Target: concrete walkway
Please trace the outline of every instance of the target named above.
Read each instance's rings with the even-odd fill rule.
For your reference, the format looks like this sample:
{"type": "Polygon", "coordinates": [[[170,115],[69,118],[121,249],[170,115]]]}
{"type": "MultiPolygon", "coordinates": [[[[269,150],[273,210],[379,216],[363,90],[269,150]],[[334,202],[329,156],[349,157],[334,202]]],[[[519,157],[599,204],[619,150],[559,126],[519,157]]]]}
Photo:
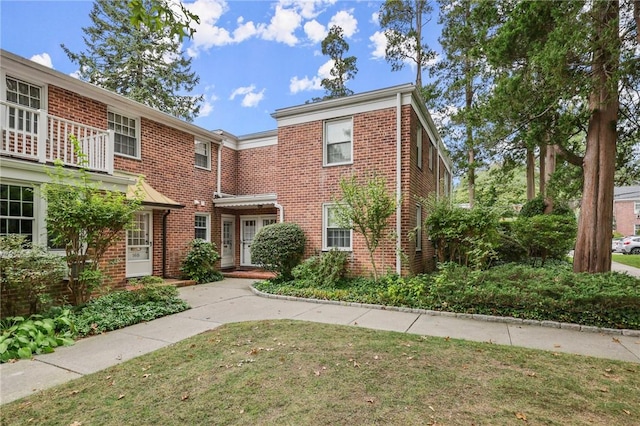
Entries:
{"type": "Polygon", "coordinates": [[[375,306],[332,304],[258,296],[249,288],[253,280],[229,278],[217,283],[179,288],[180,294],[193,308],[187,311],[78,341],[72,346],[59,348],[51,354],[37,356],[32,360],[22,360],[15,363],[0,365],[0,403],[5,403],[106,368],[150,352],[227,323],[269,319],[290,319],[355,326],[375,329],[454,338],[562,352],[640,363],[640,331],[607,331],[584,328],[591,331],[580,331],[580,326],[547,322],[541,325],[519,321],[484,316],[440,315],[423,311],[380,309],[375,306]]]}

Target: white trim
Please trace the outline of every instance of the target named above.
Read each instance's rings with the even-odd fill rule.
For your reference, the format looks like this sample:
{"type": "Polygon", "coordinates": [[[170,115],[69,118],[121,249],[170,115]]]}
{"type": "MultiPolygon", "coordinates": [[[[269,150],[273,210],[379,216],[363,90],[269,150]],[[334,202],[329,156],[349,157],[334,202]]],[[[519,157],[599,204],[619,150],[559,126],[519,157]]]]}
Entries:
{"type": "Polygon", "coordinates": [[[206,236],[204,239],[205,241],[210,242],[211,240],[211,214],[209,213],[197,212],[194,215],[194,239],[195,237],[195,230],[198,229],[203,229],[201,228],[196,228],[195,223],[195,218],[198,217],[204,217],[206,222],[205,224],[205,228],[206,236]]]}
{"type": "Polygon", "coordinates": [[[402,121],[402,93],[398,92],[396,96],[396,204],[397,202],[396,211],[396,273],[400,276],[402,271],[401,258],[401,235],[402,231],[401,224],[401,215],[402,211],[401,207],[402,193],[402,171],[401,167],[402,149],[402,131],[401,127],[402,121]]]}
{"type": "MultiPolygon", "coordinates": [[[[353,116],[349,117],[341,117],[329,120],[323,121],[323,167],[332,167],[337,166],[348,165],[353,164],[354,160],[354,149],[353,116]],[[340,123],[338,122],[350,123],[350,158],[348,161],[336,162],[328,162],[328,148],[327,138],[328,134],[327,130],[327,126],[333,123],[340,123]]],[[[339,143],[346,143],[346,141],[338,142],[339,143]]]]}
{"type": "MultiPolygon", "coordinates": [[[[327,245],[328,211],[336,203],[323,203],[322,206],[322,251],[328,251],[333,249],[343,251],[353,251],[353,229],[349,229],[349,243],[350,241],[349,247],[330,247],[327,245]]],[[[346,229],[344,228],[337,228],[340,229],[346,229]]]]}
{"type": "Polygon", "coordinates": [[[416,137],[417,155],[417,165],[420,170],[424,169],[423,168],[423,136],[422,125],[419,123],[417,127],[416,137]]]}
{"type": "MultiPolygon", "coordinates": [[[[142,145],[141,140],[141,117],[124,112],[112,107],[108,106],[107,109],[107,130],[114,130],[114,155],[121,157],[134,159],[139,160],[142,158],[141,153],[141,149],[142,145]],[[115,135],[119,134],[113,129],[109,129],[109,125],[108,114],[110,113],[115,114],[120,116],[129,120],[135,120],[136,128],[135,130],[136,134],[136,156],[132,156],[127,154],[120,153],[115,150],[115,135]]],[[[119,133],[125,136],[130,137],[121,133],[119,133]]]]}
{"type": "Polygon", "coordinates": [[[416,252],[422,252],[422,205],[416,203],[416,227],[415,246],[416,252]]]}
{"type": "Polygon", "coordinates": [[[263,215],[240,215],[240,233],[239,237],[240,247],[240,266],[257,266],[256,264],[252,263],[246,261],[245,252],[245,244],[247,244],[244,240],[244,225],[245,221],[250,220],[254,220],[256,221],[254,238],[263,226],[262,222],[265,220],[272,220],[277,221],[277,216],[273,214],[267,214],[263,215]]]}
{"type": "Polygon", "coordinates": [[[235,216],[231,215],[221,214],[220,239],[220,247],[221,267],[231,267],[235,266],[235,255],[236,233],[236,220],[235,216]],[[232,225],[231,246],[231,257],[224,257],[224,221],[231,221],[232,225]]]}
{"type": "Polygon", "coordinates": [[[277,201],[277,194],[258,194],[256,195],[230,196],[219,198],[215,198],[213,201],[214,206],[219,207],[236,207],[253,206],[271,204],[275,204],[277,201]]]}

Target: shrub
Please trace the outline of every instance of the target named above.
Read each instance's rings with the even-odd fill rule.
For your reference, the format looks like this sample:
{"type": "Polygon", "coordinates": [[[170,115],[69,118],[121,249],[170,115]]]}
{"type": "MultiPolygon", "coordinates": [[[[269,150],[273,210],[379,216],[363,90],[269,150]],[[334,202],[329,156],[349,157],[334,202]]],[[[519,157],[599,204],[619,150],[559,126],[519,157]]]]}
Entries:
{"type": "Polygon", "coordinates": [[[499,236],[497,245],[495,249],[496,253],[496,260],[500,263],[520,262],[526,260],[528,255],[527,251],[513,234],[513,222],[502,221],[499,225],[498,230],[499,236]]]}
{"type": "Polygon", "coordinates": [[[200,284],[210,282],[222,280],[222,275],[217,269],[215,264],[220,258],[217,248],[215,244],[201,239],[196,239],[190,242],[190,250],[183,261],[180,269],[186,278],[193,280],[200,284]]]}
{"type": "Polygon", "coordinates": [[[62,310],[59,315],[53,318],[45,318],[39,315],[34,315],[27,319],[20,317],[9,317],[0,322],[0,362],[4,363],[13,359],[24,359],[31,358],[34,354],[51,353],[56,347],[74,344],[74,328],[70,318],[70,310],[62,310]]]}
{"type": "Polygon", "coordinates": [[[292,278],[291,270],[300,263],[304,252],[306,241],[305,235],[300,226],[294,223],[276,223],[262,228],[256,235],[251,246],[251,253],[252,261],[268,270],[274,271],[278,273],[280,279],[289,280],[292,278]]]}
{"type": "Polygon", "coordinates": [[[147,285],[139,289],[131,291],[122,291],[114,292],[102,297],[92,300],[78,310],[73,319],[79,335],[84,336],[118,329],[145,321],[149,321],[159,317],[183,311],[189,308],[188,304],[179,298],[177,289],[173,286],[147,285]]]}
{"type": "Polygon", "coordinates": [[[527,250],[529,257],[533,259],[540,258],[543,265],[547,258],[556,259],[563,259],[574,246],[577,232],[577,224],[574,215],[559,215],[549,214],[529,217],[520,216],[513,224],[513,228],[514,236],[527,250]]]}
{"type": "Polygon", "coordinates": [[[11,316],[25,312],[35,314],[49,307],[52,300],[50,293],[51,286],[62,281],[65,269],[65,262],[61,257],[47,252],[45,247],[27,242],[24,236],[10,235],[8,236],[0,237],[0,277],[3,293],[11,296],[2,298],[2,313],[6,316],[11,316]]]}
{"type": "Polygon", "coordinates": [[[543,215],[546,207],[546,204],[542,196],[543,195],[539,195],[525,203],[520,211],[519,216],[522,217],[531,217],[539,215],[543,215]]]}
{"type": "Polygon", "coordinates": [[[320,288],[336,286],[346,275],[347,271],[348,254],[344,251],[333,249],[329,251],[309,258],[292,270],[293,277],[298,281],[302,281],[307,286],[312,286],[320,288]]]}

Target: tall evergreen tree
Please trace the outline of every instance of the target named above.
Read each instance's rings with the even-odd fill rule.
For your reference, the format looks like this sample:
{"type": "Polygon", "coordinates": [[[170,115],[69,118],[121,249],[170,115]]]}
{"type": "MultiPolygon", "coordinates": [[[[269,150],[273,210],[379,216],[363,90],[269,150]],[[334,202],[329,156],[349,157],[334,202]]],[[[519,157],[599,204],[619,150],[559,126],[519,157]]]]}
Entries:
{"type": "Polygon", "coordinates": [[[435,52],[423,41],[423,30],[428,21],[432,9],[427,0],[386,0],[381,7],[379,15],[379,21],[387,39],[387,44],[385,52],[386,59],[391,65],[393,71],[398,71],[404,68],[408,61],[414,63],[416,67],[416,86],[423,91],[422,72],[435,56],[435,52]]]}
{"type": "MultiPolygon", "coordinates": [[[[552,129],[550,136],[558,142],[558,149],[567,160],[581,167],[583,180],[581,209],[574,261],[574,271],[602,272],[610,270],[611,256],[609,243],[612,233],[613,190],[620,114],[626,107],[621,102],[635,97],[625,95],[630,82],[637,82],[640,75],[637,36],[638,29],[633,18],[634,0],[595,0],[578,2],[554,1],[539,2],[517,1],[500,6],[506,10],[504,23],[500,25],[488,46],[489,56],[494,67],[511,67],[512,73],[506,73],[496,85],[494,95],[502,94],[494,105],[505,104],[514,117],[518,114],[528,118],[514,129],[527,129],[528,135],[544,140],[547,130],[552,129]],[[582,150],[572,151],[576,138],[571,136],[583,136],[582,150]]],[[[638,125],[637,121],[630,124],[631,135],[638,125]]]]}
{"type": "Polygon", "coordinates": [[[322,79],[321,84],[325,89],[327,94],[323,99],[328,99],[342,97],[351,95],[354,92],[346,87],[346,82],[353,79],[358,70],[356,66],[356,56],[343,57],[349,49],[348,43],[344,40],[342,28],[334,25],[330,29],[327,35],[321,44],[323,54],[328,56],[333,60],[334,64],[330,72],[331,78],[326,78],[322,79]]]}
{"type": "MultiPolygon", "coordinates": [[[[171,26],[152,28],[132,23],[128,0],[96,0],[90,15],[93,25],[82,29],[85,34],[83,38],[87,48],[86,52],[74,53],[62,44],[65,52],[71,60],[79,65],[79,78],[190,122],[197,116],[203,97],[190,94],[200,80],[191,69],[191,59],[185,58],[180,49],[181,45],[179,37],[171,37],[171,26]]],[[[157,0],[144,0],[145,7],[150,11],[157,0]]]]}

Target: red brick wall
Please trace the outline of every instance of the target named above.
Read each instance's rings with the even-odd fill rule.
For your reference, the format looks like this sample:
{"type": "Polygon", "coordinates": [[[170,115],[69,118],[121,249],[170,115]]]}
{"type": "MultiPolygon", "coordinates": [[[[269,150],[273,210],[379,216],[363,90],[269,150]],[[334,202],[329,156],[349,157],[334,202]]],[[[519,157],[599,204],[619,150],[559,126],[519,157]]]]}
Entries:
{"type": "MultiPolygon", "coordinates": [[[[613,204],[616,227],[616,231],[625,236],[635,235],[635,226],[640,224],[640,220],[634,212],[634,201],[618,201],[613,204]]],[[[640,200],[635,200],[635,202],[640,202],[640,200]]]]}
{"type": "Polygon", "coordinates": [[[276,192],[275,176],[286,171],[286,169],[282,169],[278,163],[278,145],[271,145],[269,146],[242,150],[238,151],[238,162],[239,166],[237,195],[246,195],[272,193],[276,192]]]}

